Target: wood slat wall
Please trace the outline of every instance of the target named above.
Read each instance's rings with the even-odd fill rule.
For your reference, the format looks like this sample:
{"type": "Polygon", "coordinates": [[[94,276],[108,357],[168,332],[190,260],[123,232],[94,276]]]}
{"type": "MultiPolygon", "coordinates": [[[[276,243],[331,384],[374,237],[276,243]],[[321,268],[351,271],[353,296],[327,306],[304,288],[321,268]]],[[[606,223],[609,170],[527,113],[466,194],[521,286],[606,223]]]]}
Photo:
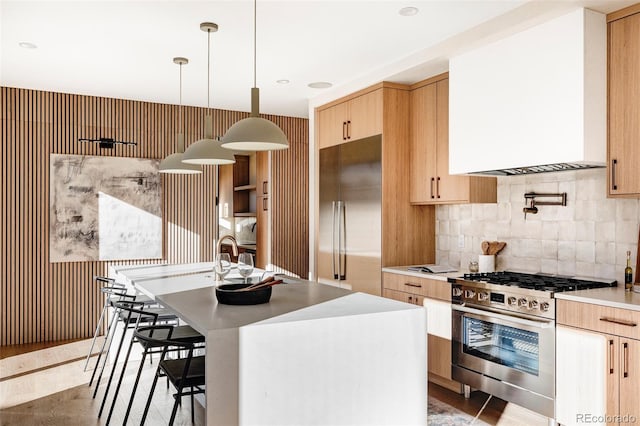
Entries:
{"type": "MultiPolygon", "coordinates": [[[[51,153],[162,159],[175,151],[179,106],[115,99],[0,87],[1,123],[2,146],[0,150],[0,280],[0,346],[88,337],[92,336],[103,301],[92,276],[107,274],[108,262],[85,262],[49,263],[49,157],[51,153]],[[92,138],[105,137],[138,142],[137,147],[117,145],[113,150],[100,150],[97,144],[77,142],[80,137],[92,138]]],[[[216,169],[206,166],[202,176],[163,175],[163,260],[176,263],[206,261],[211,260],[213,249],[213,217],[216,169]]],[[[292,150],[276,155],[277,175],[274,181],[280,182],[280,169],[307,167],[306,148],[296,148],[308,144],[306,119],[286,117],[271,117],[293,138],[292,150]],[[305,155],[305,160],[293,157],[301,153],[305,155]]],[[[186,145],[204,136],[204,108],[183,107],[186,145]]],[[[294,180],[294,186],[281,182],[286,189],[274,205],[274,217],[279,218],[279,209],[290,210],[280,205],[307,196],[306,183],[307,173],[302,173],[303,184],[294,180]],[[304,191],[305,194],[289,195],[293,190],[304,191]]],[[[214,135],[222,135],[233,123],[249,115],[244,112],[214,110],[214,135]]],[[[302,241],[303,236],[296,233],[299,228],[306,230],[307,212],[299,209],[297,215],[287,213],[288,220],[301,222],[282,234],[302,241]]],[[[116,262],[131,264],[160,262],[160,259],[116,262]]],[[[289,242],[282,240],[274,242],[274,247],[289,242]]]]}
{"type": "Polygon", "coordinates": [[[272,225],[271,250],[271,262],[279,271],[292,273],[304,279],[308,279],[309,269],[309,237],[308,233],[309,183],[308,179],[309,171],[308,167],[309,161],[308,120],[295,127],[287,126],[286,120],[281,117],[270,117],[288,135],[290,147],[286,150],[271,152],[272,206],[271,221],[272,225]]]}

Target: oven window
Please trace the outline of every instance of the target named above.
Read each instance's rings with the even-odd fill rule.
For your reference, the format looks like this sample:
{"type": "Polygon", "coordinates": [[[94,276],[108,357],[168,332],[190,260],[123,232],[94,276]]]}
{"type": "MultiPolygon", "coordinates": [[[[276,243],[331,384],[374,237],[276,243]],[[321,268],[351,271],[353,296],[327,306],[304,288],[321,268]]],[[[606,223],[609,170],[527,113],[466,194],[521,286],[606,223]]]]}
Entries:
{"type": "Polygon", "coordinates": [[[537,376],[539,371],[539,337],[538,333],[508,326],[493,323],[474,318],[463,317],[463,351],[468,354],[530,374],[537,376]]]}

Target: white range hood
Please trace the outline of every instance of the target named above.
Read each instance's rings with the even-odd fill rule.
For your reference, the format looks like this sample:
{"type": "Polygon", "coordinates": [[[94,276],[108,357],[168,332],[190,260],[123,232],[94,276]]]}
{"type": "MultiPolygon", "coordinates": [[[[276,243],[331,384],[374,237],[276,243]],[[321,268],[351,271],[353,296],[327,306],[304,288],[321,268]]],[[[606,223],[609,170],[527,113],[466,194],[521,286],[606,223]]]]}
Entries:
{"type": "Polygon", "coordinates": [[[603,167],[606,163],[606,24],[605,15],[586,9],[579,9],[572,12],[479,48],[450,59],[449,159],[450,174],[484,174],[507,175],[590,167],[603,167]]]}

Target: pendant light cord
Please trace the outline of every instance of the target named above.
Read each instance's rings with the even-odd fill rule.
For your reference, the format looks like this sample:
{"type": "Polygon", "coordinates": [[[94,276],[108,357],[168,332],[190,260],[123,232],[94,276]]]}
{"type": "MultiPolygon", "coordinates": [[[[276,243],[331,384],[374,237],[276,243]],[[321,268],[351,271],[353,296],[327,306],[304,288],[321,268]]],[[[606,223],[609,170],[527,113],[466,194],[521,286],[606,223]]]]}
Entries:
{"type": "Polygon", "coordinates": [[[211,31],[209,28],[207,31],[208,36],[207,51],[208,49],[207,64],[207,109],[211,108],[210,107],[210,76],[210,37],[211,31]]]}
{"type": "Polygon", "coordinates": [[[182,133],[183,131],[183,127],[182,106],[182,71],[183,61],[178,64],[180,65],[179,70],[179,132],[182,133]]]}
{"type": "Polygon", "coordinates": [[[257,87],[256,80],[256,67],[257,59],[256,61],[257,54],[256,56],[257,46],[257,0],[254,0],[254,53],[254,58],[253,56],[254,64],[254,83],[253,88],[257,87]]]}

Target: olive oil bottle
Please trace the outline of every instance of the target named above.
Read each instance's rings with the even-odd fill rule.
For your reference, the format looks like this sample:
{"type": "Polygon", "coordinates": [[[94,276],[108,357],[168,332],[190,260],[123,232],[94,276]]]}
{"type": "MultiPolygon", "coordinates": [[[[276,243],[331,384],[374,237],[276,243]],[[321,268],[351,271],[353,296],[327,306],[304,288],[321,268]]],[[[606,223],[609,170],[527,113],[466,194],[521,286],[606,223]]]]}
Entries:
{"type": "Polygon", "coordinates": [[[631,252],[627,250],[627,258],[626,267],[624,273],[625,287],[625,291],[632,291],[633,289],[633,281],[632,277],[633,273],[631,266],[631,252]]]}

